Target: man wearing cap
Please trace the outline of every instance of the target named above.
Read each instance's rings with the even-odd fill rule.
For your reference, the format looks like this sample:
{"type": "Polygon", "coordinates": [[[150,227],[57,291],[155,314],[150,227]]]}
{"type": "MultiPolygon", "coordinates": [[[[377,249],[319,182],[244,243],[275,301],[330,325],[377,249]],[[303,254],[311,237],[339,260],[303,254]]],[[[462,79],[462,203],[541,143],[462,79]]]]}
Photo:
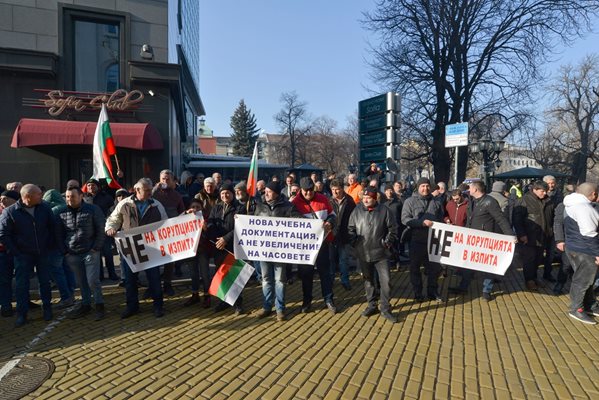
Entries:
{"type": "Polygon", "coordinates": [[[17,318],[15,324],[17,328],[27,323],[27,316],[29,309],[29,295],[30,277],[35,266],[43,305],[43,317],[47,322],[53,318],[51,299],[50,272],[51,267],[49,255],[56,247],[55,239],[56,235],[56,228],[55,217],[50,207],[42,201],[42,191],[37,185],[27,184],[21,188],[20,199],[14,204],[5,209],[0,216],[0,242],[6,247],[8,254],[14,257],[14,265],[16,281],[17,318]]]}
{"type": "Polygon", "coordinates": [[[499,181],[495,181],[492,186],[492,191],[488,195],[493,198],[497,201],[501,211],[506,217],[511,222],[511,209],[508,205],[508,199],[506,195],[505,196],[506,190],[506,186],[505,182],[499,181]]]}
{"type": "Polygon", "coordinates": [[[216,191],[216,187],[214,179],[210,177],[203,179],[203,189],[194,197],[202,202],[202,211],[205,218],[207,218],[213,206],[217,203],[218,199],[218,192],[216,191]]]}
{"type": "MultiPolygon", "coordinates": [[[[285,310],[285,293],[286,271],[285,264],[273,262],[261,262],[262,274],[262,284],[264,299],[263,307],[257,314],[258,318],[264,318],[268,316],[272,313],[273,299],[274,294],[276,312],[278,321],[283,321],[286,319],[285,310]]],[[[292,204],[281,195],[281,189],[278,182],[270,182],[266,185],[264,193],[265,201],[257,204],[254,215],[259,216],[283,217],[292,218],[299,218],[303,217],[292,204]]]]}
{"type": "MultiPolygon", "coordinates": [[[[186,209],[184,203],[183,198],[180,193],[176,191],[176,184],[173,173],[170,169],[161,170],[159,177],[160,181],[154,186],[152,193],[152,197],[164,206],[168,218],[173,218],[178,216],[185,212],[186,209]]],[[[175,262],[166,264],[164,267],[163,280],[163,290],[166,295],[170,296],[174,296],[175,293],[172,284],[173,273],[175,268],[175,262]]]]}
{"type": "MultiPolygon", "coordinates": [[[[241,207],[243,211],[240,213],[251,215],[253,215],[256,207],[255,199],[249,197],[247,190],[247,186],[245,181],[241,181],[234,187],[235,193],[235,199],[239,202],[241,207]]],[[[251,262],[254,267],[255,271],[255,277],[258,282],[261,282],[262,277],[261,276],[260,261],[251,262]]]]}
{"type": "MultiPolygon", "coordinates": [[[[135,194],[121,201],[106,221],[105,230],[106,235],[114,237],[119,230],[127,230],[136,227],[151,224],[168,218],[165,209],[160,203],[152,198],[152,185],[150,180],[142,177],[134,186],[135,194]]],[[[126,309],[121,315],[122,319],[131,317],[139,312],[138,283],[138,273],[132,271],[125,261],[125,267],[126,309]]],[[[160,275],[159,266],[145,270],[150,293],[154,301],[153,310],[155,317],[159,318],[164,315],[163,306],[163,295],[160,283],[160,275]]]]}
{"type": "MultiPolygon", "coordinates": [[[[92,177],[86,184],[86,189],[87,193],[84,197],[84,201],[87,203],[94,204],[100,208],[105,218],[109,216],[109,211],[112,207],[114,203],[114,199],[109,194],[102,190],[100,190],[100,182],[92,177]]],[[[114,243],[114,239],[110,237],[105,239],[101,254],[110,280],[117,280],[119,279],[116,273],[114,263],[114,256],[112,251],[112,247],[114,243]]],[[[104,275],[103,272],[102,267],[100,264],[100,276],[102,280],[104,275]]]]}
{"type": "Polygon", "coordinates": [[[443,300],[438,292],[438,280],[441,268],[440,264],[429,261],[427,248],[428,234],[429,227],[435,222],[442,222],[444,213],[440,202],[434,200],[431,194],[431,187],[429,178],[421,177],[416,184],[416,190],[412,196],[405,201],[402,210],[402,223],[409,229],[410,239],[409,249],[410,261],[409,267],[411,284],[417,301],[424,301],[422,278],[420,268],[423,263],[428,280],[427,287],[427,294],[429,299],[439,302],[443,300]]]}
{"type": "MultiPolygon", "coordinates": [[[[14,270],[14,263],[13,256],[8,253],[6,247],[0,242],[0,313],[2,317],[9,317],[13,316],[12,299],[12,282],[14,270]]],[[[2,191],[0,195],[0,216],[4,210],[14,204],[19,200],[19,193],[15,191],[2,191]]]]}
{"type": "Polygon", "coordinates": [[[368,186],[364,191],[361,203],[357,205],[350,216],[348,226],[348,233],[350,242],[355,249],[359,267],[363,275],[365,289],[368,306],[361,314],[366,317],[378,313],[375,284],[375,269],[380,283],[380,312],[382,317],[393,323],[397,322],[397,318],[391,313],[390,304],[390,279],[387,259],[390,255],[390,251],[396,238],[397,227],[395,217],[390,209],[377,202],[378,194],[376,188],[368,186]]]}
{"type": "MultiPolygon", "coordinates": [[[[237,213],[244,213],[241,205],[235,198],[235,190],[232,184],[228,183],[223,183],[220,190],[220,201],[212,209],[207,221],[207,228],[206,232],[208,239],[215,243],[216,250],[214,258],[216,268],[220,267],[227,256],[233,252],[234,233],[235,217],[237,213]]],[[[239,315],[243,313],[242,304],[242,297],[241,293],[234,305],[235,315],[239,315]]],[[[221,300],[215,309],[216,312],[221,311],[227,308],[227,303],[221,300]]]]}
{"type": "MultiPolygon", "coordinates": [[[[300,192],[294,199],[292,203],[298,211],[306,218],[322,220],[326,235],[316,259],[315,265],[320,277],[322,295],[326,306],[332,314],[336,314],[336,308],[333,301],[333,284],[330,269],[329,244],[334,239],[331,231],[335,225],[336,221],[336,215],[326,196],[321,193],[315,192],[315,184],[311,178],[305,177],[300,180],[300,192]]],[[[307,314],[311,309],[314,269],[314,265],[308,265],[302,264],[298,266],[299,276],[302,282],[303,301],[301,311],[307,314]]]]}

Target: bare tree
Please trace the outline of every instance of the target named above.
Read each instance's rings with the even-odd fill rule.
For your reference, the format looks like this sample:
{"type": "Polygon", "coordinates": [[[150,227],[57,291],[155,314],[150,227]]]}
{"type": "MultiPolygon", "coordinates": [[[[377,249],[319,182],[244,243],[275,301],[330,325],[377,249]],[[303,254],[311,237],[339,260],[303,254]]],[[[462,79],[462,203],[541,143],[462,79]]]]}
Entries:
{"type": "MultiPolygon", "coordinates": [[[[599,4],[598,0],[526,0],[514,1],[474,0],[464,1],[426,0],[378,0],[375,12],[365,14],[365,21],[368,27],[380,35],[380,45],[373,49],[373,76],[386,89],[398,90],[403,96],[403,122],[409,132],[409,138],[425,145],[426,153],[422,155],[433,163],[436,179],[445,181],[449,178],[450,152],[444,146],[444,128],[448,124],[471,120],[474,116],[493,115],[507,121],[518,115],[527,115],[520,110],[531,102],[530,94],[540,78],[539,69],[557,40],[570,40],[588,30],[590,18],[598,14],[599,4]]],[[[468,159],[466,146],[459,150],[459,180],[463,179],[468,159]]]]}
{"type": "Polygon", "coordinates": [[[301,125],[307,117],[307,102],[300,101],[296,91],[286,92],[281,95],[280,101],[282,104],[282,109],[274,117],[275,121],[281,130],[288,138],[288,144],[290,167],[295,167],[298,156],[298,146],[302,135],[306,134],[306,129],[299,129],[301,125]]]}
{"type": "Polygon", "coordinates": [[[584,58],[577,66],[567,65],[561,68],[559,77],[550,89],[553,93],[554,99],[553,105],[549,112],[553,144],[559,149],[565,153],[565,160],[571,166],[570,173],[579,183],[586,181],[587,168],[592,168],[599,159],[599,155],[596,154],[599,149],[599,133],[596,128],[599,121],[599,55],[591,55],[584,58]]]}

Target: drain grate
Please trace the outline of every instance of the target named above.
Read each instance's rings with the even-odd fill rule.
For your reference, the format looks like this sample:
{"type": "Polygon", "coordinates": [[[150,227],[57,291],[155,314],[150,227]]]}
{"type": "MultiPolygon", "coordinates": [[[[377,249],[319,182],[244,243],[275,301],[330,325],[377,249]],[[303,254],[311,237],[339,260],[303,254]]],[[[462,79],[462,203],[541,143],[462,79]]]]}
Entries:
{"type": "Polygon", "coordinates": [[[22,357],[24,358],[5,361],[0,363],[0,399],[6,400],[19,399],[37,389],[53,373],[55,368],[54,364],[51,360],[40,357],[22,357]]]}

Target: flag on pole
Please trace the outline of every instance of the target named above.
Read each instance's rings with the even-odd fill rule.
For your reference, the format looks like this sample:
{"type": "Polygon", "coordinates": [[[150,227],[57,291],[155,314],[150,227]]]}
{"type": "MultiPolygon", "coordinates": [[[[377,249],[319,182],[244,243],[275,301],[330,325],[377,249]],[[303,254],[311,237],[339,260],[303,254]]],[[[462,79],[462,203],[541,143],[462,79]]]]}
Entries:
{"type": "Polygon", "coordinates": [[[251,161],[249,173],[247,183],[247,192],[250,197],[254,197],[256,194],[256,185],[258,173],[258,155],[257,142],[256,142],[251,161]]]}
{"type": "Polygon", "coordinates": [[[219,298],[229,304],[233,305],[241,293],[244,287],[254,271],[253,267],[242,260],[236,260],[233,254],[229,253],[216,273],[212,280],[209,290],[209,294],[219,298]]]}
{"type": "Polygon", "coordinates": [[[93,144],[93,177],[96,179],[106,179],[108,186],[114,189],[120,189],[121,187],[114,177],[111,160],[110,157],[116,155],[116,150],[112,136],[105,104],[103,103],[95,132],[93,144]]]}

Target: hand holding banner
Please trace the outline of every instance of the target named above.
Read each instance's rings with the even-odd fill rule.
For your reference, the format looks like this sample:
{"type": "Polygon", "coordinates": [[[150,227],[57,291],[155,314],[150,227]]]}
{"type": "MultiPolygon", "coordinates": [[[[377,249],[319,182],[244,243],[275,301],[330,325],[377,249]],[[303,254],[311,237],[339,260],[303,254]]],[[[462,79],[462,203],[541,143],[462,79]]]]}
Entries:
{"type": "Polygon", "coordinates": [[[516,237],[435,222],[429,229],[427,250],[430,261],[499,275],[504,275],[511,263],[515,249],[516,237]]]}
{"type": "Polygon", "coordinates": [[[201,212],[197,214],[187,214],[124,231],[119,231],[115,236],[115,241],[120,254],[124,256],[129,266],[133,272],[137,272],[155,267],[171,262],[195,256],[200,238],[203,222],[203,218],[201,212]]]}

